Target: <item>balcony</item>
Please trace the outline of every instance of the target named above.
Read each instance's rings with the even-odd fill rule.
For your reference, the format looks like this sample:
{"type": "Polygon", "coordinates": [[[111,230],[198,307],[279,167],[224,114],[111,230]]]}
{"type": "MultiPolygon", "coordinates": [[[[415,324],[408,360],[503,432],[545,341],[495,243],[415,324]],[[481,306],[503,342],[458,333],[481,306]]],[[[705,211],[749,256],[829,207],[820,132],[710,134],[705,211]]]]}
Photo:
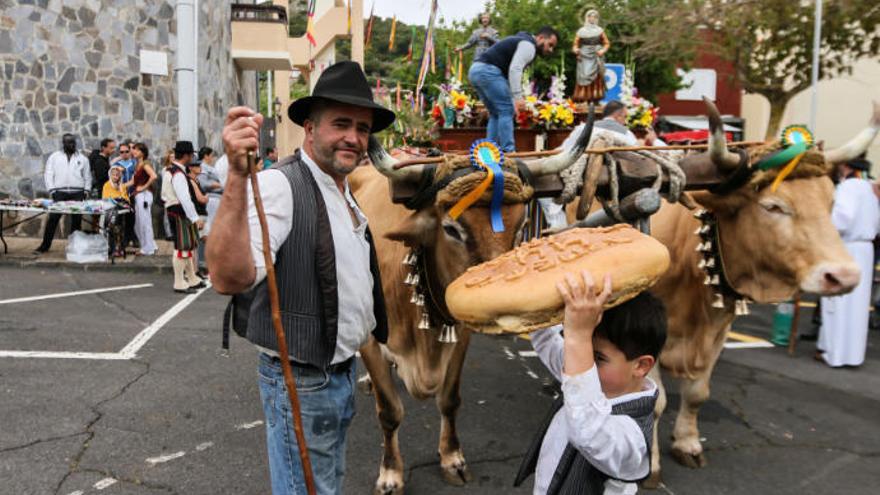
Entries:
{"type": "Polygon", "coordinates": [[[232,39],[231,56],[235,64],[242,70],[268,71],[273,70],[287,71],[291,69],[290,53],[288,49],[288,22],[286,9],[282,6],[271,5],[232,4],[232,14],[231,29],[232,39]]]}

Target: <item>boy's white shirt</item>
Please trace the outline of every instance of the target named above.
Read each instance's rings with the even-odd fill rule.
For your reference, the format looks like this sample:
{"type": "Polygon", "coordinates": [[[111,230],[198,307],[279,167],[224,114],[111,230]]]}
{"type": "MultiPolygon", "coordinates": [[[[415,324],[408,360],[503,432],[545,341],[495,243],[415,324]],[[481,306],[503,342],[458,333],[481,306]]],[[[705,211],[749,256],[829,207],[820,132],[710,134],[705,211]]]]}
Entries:
{"type": "MultiPolygon", "coordinates": [[[[650,470],[650,453],[646,448],[644,436],[641,429],[631,417],[624,415],[611,415],[611,407],[616,404],[652,395],[658,388],[651,378],[646,378],[644,391],[624,395],[610,400],[606,398],[601,389],[596,365],[580,375],[569,376],[563,373],[564,359],[564,346],[560,325],[530,333],[531,343],[543,363],[561,384],[564,397],[564,406],[553,418],[541,446],[533,493],[537,495],[546,493],[566,445],[570,442],[595,467],[609,476],[626,479],[637,479],[647,476],[650,470]]],[[[637,484],[611,480],[605,482],[605,495],[636,494],[637,484]]]]}

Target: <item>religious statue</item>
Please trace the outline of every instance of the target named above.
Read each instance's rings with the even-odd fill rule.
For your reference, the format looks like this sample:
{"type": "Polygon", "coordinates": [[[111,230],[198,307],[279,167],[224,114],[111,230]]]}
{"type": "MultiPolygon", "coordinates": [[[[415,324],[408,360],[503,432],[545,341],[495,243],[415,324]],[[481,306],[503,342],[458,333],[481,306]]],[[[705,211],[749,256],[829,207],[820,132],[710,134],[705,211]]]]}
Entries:
{"type": "Polygon", "coordinates": [[[573,51],[577,57],[576,84],[572,99],[576,102],[595,102],[604,98],[606,89],[604,77],[605,71],[604,57],[610,46],[610,42],[603,29],[598,25],[599,19],[599,14],[597,10],[591,9],[586,12],[584,19],[584,24],[577,32],[574,40],[573,51]]]}
{"type": "Polygon", "coordinates": [[[480,21],[481,27],[474,30],[472,34],[466,43],[456,48],[455,51],[460,52],[473,46],[476,45],[474,56],[474,60],[478,59],[481,55],[499,40],[499,32],[490,26],[491,19],[488,13],[483,13],[480,17],[480,21]]]}

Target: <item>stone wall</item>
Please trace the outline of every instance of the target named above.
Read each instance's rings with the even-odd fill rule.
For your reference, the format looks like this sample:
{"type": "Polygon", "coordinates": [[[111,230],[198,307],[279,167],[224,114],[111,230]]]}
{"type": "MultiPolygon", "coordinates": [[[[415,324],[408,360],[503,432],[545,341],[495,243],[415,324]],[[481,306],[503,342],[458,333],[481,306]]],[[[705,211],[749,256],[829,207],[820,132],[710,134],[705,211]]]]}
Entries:
{"type": "MultiPolygon", "coordinates": [[[[177,98],[174,73],[176,41],[175,0],[0,0],[0,196],[27,194],[30,188],[38,194],[43,190],[42,169],[48,154],[60,148],[61,134],[68,132],[76,134],[81,148],[87,153],[104,137],[145,141],[156,158],[173,145],[177,135],[177,98]],[[168,58],[168,76],[141,75],[139,53],[141,49],[165,52],[168,58]]],[[[225,0],[199,0],[199,52],[198,50],[199,145],[220,147],[220,133],[226,109],[242,100],[251,104],[255,92],[252,72],[239,79],[230,57],[230,6],[225,0]]]]}

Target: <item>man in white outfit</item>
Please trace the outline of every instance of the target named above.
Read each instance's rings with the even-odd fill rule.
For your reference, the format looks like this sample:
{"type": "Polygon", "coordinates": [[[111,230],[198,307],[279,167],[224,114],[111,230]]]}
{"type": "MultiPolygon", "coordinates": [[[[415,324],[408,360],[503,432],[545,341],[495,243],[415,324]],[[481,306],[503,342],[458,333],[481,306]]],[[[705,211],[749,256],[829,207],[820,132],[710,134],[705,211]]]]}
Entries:
{"type": "MultiPolygon", "coordinates": [[[[76,137],[70,133],[62,135],[62,150],[53,152],[49,157],[46,163],[44,173],[45,186],[53,201],[82,201],[86,199],[87,193],[92,187],[92,178],[88,159],[76,149],[76,137]]],[[[50,213],[46,222],[42,242],[38,248],[32,253],[38,255],[48,252],[51,247],[62,213],[50,213]]],[[[71,224],[71,232],[81,230],[82,215],[72,215],[71,224]]]]}
{"type": "Polygon", "coordinates": [[[822,298],[822,325],[819,333],[817,358],[832,367],[861,365],[864,361],[867,342],[871,285],[873,277],[874,253],[873,241],[880,229],[880,205],[867,176],[871,164],[867,160],[860,158],[838,165],[837,174],[839,181],[835,192],[832,221],[839,232],[849,253],[860,267],[861,275],[859,284],[851,293],[841,296],[822,298]]]}

